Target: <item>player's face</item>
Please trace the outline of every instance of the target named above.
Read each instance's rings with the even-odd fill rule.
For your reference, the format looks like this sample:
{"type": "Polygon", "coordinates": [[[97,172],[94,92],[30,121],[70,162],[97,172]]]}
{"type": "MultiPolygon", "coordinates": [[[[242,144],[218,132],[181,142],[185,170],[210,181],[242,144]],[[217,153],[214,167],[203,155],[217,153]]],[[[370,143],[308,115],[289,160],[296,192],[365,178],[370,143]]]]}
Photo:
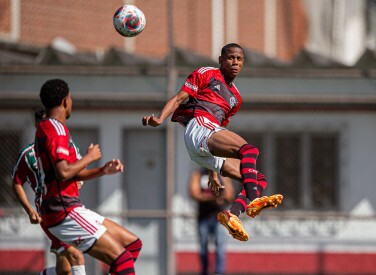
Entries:
{"type": "Polygon", "coordinates": [[[227,49],[227,51],[225,55],[219,57],[219,61],[221,68],[222,73],[227,77],[233,79],[240,73],[243,67],[244,61],[244,55],[243,50],[237,47],[232,47],[227,49]]]}

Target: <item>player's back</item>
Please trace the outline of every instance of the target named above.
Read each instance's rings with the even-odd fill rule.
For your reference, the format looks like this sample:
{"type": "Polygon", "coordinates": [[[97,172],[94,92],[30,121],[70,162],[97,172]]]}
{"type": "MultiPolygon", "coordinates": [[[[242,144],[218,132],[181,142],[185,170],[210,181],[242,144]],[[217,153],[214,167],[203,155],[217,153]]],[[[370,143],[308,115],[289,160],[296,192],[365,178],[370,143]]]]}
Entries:
{"type": "Polygon", "coordinates": [[[78,160],[76,150],[70,137],[68,128],[57,120],[52,118],[48,118],[40,122],[36,132],[35,145],[35,150],[38,163],[39,174],[42,185],[42,216],[48,226],[55,224],[64,218],[71,209],[82,205],[79,197],[79,193],[76,180],[72,179],[65,181],[61,181],[56,174],[54,167],[59,161],[66,161],[70,164],[78,160]]]}

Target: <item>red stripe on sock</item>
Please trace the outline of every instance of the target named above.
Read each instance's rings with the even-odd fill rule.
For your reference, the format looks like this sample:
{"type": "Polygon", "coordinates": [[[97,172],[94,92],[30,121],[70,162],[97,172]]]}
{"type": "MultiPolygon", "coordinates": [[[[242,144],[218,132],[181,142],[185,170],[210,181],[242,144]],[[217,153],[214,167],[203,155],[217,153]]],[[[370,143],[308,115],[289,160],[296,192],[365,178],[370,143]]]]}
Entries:
{"type": "Polygon", "coordinates": [[[266,177],[264,176],[265,175],[259,172],[257,175],[257,178],[258,184],[261,188],[262,189],[261,191],[265,190],[267,186],[267,184],[266,177]]]}
{"type": "Polygon", "coordinates": [[[126,246],[125,248],[131,253],[134,260],[135,261],[136,261],[140,253],[142,246],[142,241],[139,239],[137,239],[137,240],[126,246]]]}
{"type": "Polygon", "coordinates": [[[128,250],[124,250],[124,251],[112,264],[109,272],[112,274],[121,275],[135,275],[134,265],[134,261],[132,255],[128,250]]]}

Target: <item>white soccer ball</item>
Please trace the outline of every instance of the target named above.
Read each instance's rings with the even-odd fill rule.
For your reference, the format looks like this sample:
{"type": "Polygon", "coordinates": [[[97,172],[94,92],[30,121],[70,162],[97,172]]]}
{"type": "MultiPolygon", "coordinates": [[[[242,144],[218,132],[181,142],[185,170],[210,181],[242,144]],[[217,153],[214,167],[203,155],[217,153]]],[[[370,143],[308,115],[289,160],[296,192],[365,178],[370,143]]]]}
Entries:
{"type": "Polygon", "coordinates": [[[143,12],[137,7],[133,5],[124,5],[118,9],[115,13],[113,17],[113,24],[116,31],[121,35],[127,37],[132,37],[137,35],[141,33],[145,27],[146,23],[146,18],[143,12]]]}

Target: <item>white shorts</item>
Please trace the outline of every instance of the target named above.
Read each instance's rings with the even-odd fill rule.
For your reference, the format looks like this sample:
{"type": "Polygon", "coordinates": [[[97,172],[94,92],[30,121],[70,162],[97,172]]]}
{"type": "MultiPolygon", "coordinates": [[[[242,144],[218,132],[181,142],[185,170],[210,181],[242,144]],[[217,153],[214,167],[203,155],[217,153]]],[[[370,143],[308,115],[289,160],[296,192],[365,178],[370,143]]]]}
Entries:
{"type": "Polygon", "coordinates": [[[190,120],[190,121],[186,127],[184,137],[186,147],[190,157],[193,161],[200,165],[209,169],[218,172],[220,175],[220,171],[226,158],[218,157],[214,156],[210,151],[208,147],[208,140],[213,133],[223,130],[227,129],[219,126],[219,125],[212,122],[208,119],[204,117],[197,117],[190,120]]]}
{"type": "Polygon", "coordinates": [[[107,229],[102,225],[105,218],[97,213],[85,208],[86,207],[82,206],[73,209],[63,221],[57,225],[49,228],[48,229],[53,235],[63,242],[74,246],[83,252],[87,252],[94,244],[104,233],[107,229]]]}

